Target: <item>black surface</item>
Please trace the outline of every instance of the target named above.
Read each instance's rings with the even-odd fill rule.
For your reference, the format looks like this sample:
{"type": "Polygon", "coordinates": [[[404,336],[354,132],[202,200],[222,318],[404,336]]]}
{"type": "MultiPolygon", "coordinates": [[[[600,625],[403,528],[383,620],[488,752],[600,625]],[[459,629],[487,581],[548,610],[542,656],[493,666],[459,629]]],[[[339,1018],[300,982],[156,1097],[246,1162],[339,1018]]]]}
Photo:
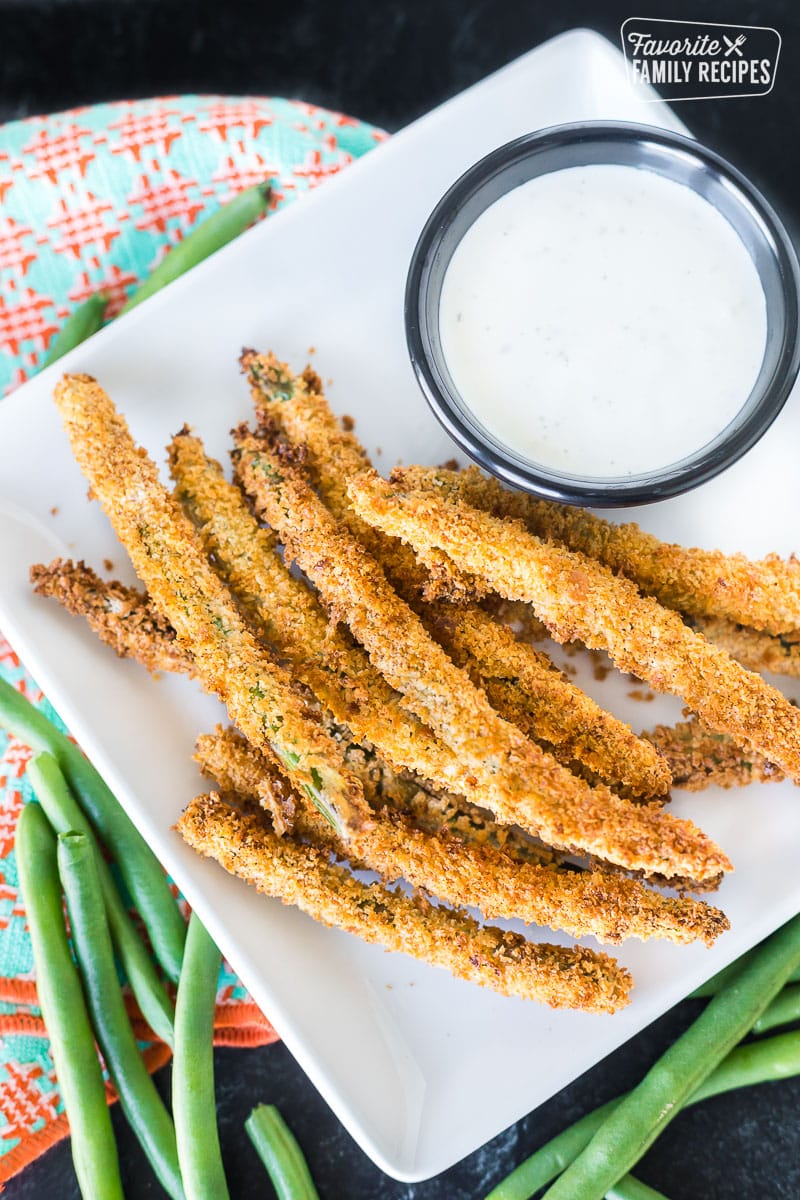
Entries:
{"type": "MultiPolygon", "coordinates": [[[[774,25],[783,36],[783,50],[774,93],[762,98],[681,104],[680,114],[697,134],[751,175],[793,224],[797,217],[798,178],[800,6],[785,0],[768,3],[620,3],[427,0],[421,3],[318,0],[199,0],[0,0],[0,120],[100,100],[196,90],[297,96],[350,112],[393,130],[538,43],[566,29],[586,24],[616,39],[621,21],[629,15],[774,25]]],[[[262,1170],[241,1128],[250,1106],[261,1100],[277,1101],[304,1146],[324,1200],[476,1200],[522,1157],[580,1115],[635,1082],[698,1010],[688,1001],[494,1142],[436,1180],[411,1186],[396,1185],[373,1167],[338,1124],[281,1045],[253,1051],[220,1051],[217,1058],[221,1132],[234,1197],[270,1195],[262,1170]]],[[[679,1117],[641,1164],[639,1176],[677,1200],[795,1200],[800,1194],[798,1121],[800,1082],[792,1081],[715,1099],[679,1117]]],[[[6,1187],[7,1200],[77,1197],[66,1143],[54,1149],[6,1187]]],[[[116,1117],[128,1200],[161,1195],[117,1112],[116,1117]]],[[[536,1050],[509,1059],[508,1072],[536,1071],[536,1050]]]]}

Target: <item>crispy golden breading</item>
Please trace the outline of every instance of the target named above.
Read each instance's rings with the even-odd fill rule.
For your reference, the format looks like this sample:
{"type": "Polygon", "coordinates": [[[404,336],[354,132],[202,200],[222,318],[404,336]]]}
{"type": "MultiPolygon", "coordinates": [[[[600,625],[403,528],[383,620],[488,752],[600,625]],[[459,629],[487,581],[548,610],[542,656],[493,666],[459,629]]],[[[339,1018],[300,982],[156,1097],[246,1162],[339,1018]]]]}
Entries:
{"type": "MultiPolygon", "coordinates": [[[[518,862],[491,846],[464,843],[451,836],[432,836],[421,832],[406,816],[383,809],[373,824],[360,830],[346,848],[315,810],[298,799],[295,831],[315,843],[347,858],[355,868],[374,870],[386,883],[402,879],[457,907],[476,906],[486,918],[517,918],[529,923],[561,929],[575,937],[591,935],[611,944],[632,937],[659,937],[682,943],[700,939],[709,944],[730,925],[722,912],[695,899],[666,897],[635,880],[601,871],[581,871],[518,862]]],[[[259,800],[266,788],[271,791],[271,765],[241,738],[208,735],[198,740],[196,758],[224,793],[259,800]]]]}
{"type": "Polygon", "coordinates": [[[335,926],[394,951],[400,951],[450,970],[453,975],[501,992],[561,1007],[597,1012],[614,1012],[626,1004],[631,981],[629,973],[610,957],[581,947],[569,948],[528,942],[521,935],[481,926],[466,914],[435,906],[420,896],[410,897],[377,884],[362,884],[345,867],[332,863],[327,852],[277,836],[251,815],[237,812],[215,795],[195,798],[176,824],[186,843],[268,895],[294,905],[324,925],[335,926]]]}
{"type": "Polygon", "coordinates": [[[401,706],[401,699],[346,632],[330,623],[327,614],[308,586],[292,574],[276,552],[276,534],[260,528],[244,501],[240,490],[225,479],[220,464],[207,457],[199,439],[185,432],[174,439],[169,447],[170,467],[176,483],[176,495],[199,532],[204,548],[252,623],[340,724],[350,727],[357,740],[375,745],[396,768],[413,770],[440,786],[457,787],[461,771],[451,754],[438,744],[434,735],[401,706]]]}
{"type": "MultiPolygon", "coordinates": [[[[497,825],[487,811],[469,803],[461,797],[422,786],[414,777],[396,772],[373,751],[351,743],[345,750],[346,761],[362,781],[366,797],[379,808],[389,808],[410,818],[416,827],[429,834],[449,834],[464,842],[489,845],[502,850],[511,860],[542,865],[561,861],[563,856],[514,827],[497,825]]],[[[262,777],[262,764],[268,761],[236,730],[219,728],[212,734],[202,734],[197,738],[195,758],[203,771],[224,794],[244,795],[260,804],[266,795],[266,806],[269,810],[269,780],[262,777]]]]}
{"type": "Polygon", "coordinates": [[[667,763],[657,754],[649,760],[641,751],[642,740],[569,681],[546,655],[517,640],[509,627],[489,619],[476,607],[440,604],[428,607],[421,613],[425,626],[448,651],[456,664],[466,670],[475,684],[483,689],[494,709],[532,739],[545,745],[563,765],[579,769],[586,768],[596,780],[617,782],[617,792],[656,797],[667,792],[672,781],[667,763]]]}
{"type": "MultiPolygon", "coordinates": [[[[357,516],[347,498],[347,482],[370,464],[367,455],[352,430],[344,430],[330,409],[315,375],[294,376],[272,355],[263,356],[247,350],[241,361],[251,380],[260,416],[280,425],[291,442],[303,448],[314,483],[327,507],[375,557],[398,592],[415,610],[459,665],[467,667],[473,680],[486,690],[493,705],[505,718],[521,726],[526,734],[546,743],[556,758],[569,766],[575,759],[616,790],[649,799],[667,795],[670,784],[669,772],[649,745],[553,668],[547,657],[512,636],[508,629],[474,604],[462,605],[456,617],[448,603],[420,604],[420,593],[429,591],[427,576],[408,547],[378,531],[357,516]]],[[[476,589],[456,572],[455,587],[445,589],[462,599],[476,589]]],[[[453,564],[433,563],[438,578],[448,577],[453,564]]]]}
{"type": "Polygon", "coordinates": [[[310,712],[288,673],[256,640],[243,621],[232,598],[209,565],[195,531],[159,479],[155,466],[142,448],[136,446],[125,422],[101,387],[90,376],[64,376],[54,394],[75,457],[128,553],[157,610],[172,624],[182,648],[190,654],[198,680],[225,703],[232,718],[255,744],[277,755],[294,781],[343,828],[356,827],[368,813],[359,782],[345,767],[339,747],[310,712]]]}
{"type": "Polygon", "coordinates": [[[744,666],[753,671],[766,672],[800,678],[800,631],[796,630],[782,635],[772,635],[720,618],[688,618],[688,622],[709,641],[722,648],[744,666]]]}
{"type": "Polygon", "coordinates": [[[191,663],[178,643],[173,627],[154,610],[146,593],[114,581],[104,581],[82,561],[75,562],[58,558],[48,565],[38,564],[31,567],[30,575],[36,594],[55,598],[70,614],[83,616],[100,639],[113,648],[120,657],[134,658],[152,671],[176,671],[190,673],[191,663]]]}
{"type": "Polygon", "coordinates": [[[759,756],[742,750],[726,735],[714,732],[695,719],[670,726],[660,725],[642,735],[652,741],[670,764],[675,786],[690,791],[699,791],[715,785],[725,788],[738,787],[754,782],[780,781],[786,777],[778,767],[759,756]]]}
{"type": "MultiPolygon", "coordinates": [[[[611,570],[622,573],[666,606],[696,617],[721,617],[774,635],[800,629],[800,561],[794,555],[784,560],[774,553],[757,562],[745,556],[664,543],[632,522],[617,525],[580,508],[559,505],[504,488],[497,480],[485,477],[476,467],[460,472],[449,472],[452,484],[466,502],[496,516],[521,520],[531,534],[556,542],[606,564],[611,570]]],[[[414,468],[407,481],[419,483],[430,473],[424,468],[414,468]]]]}
{"type": "MultiPolygon", "coordinates": [[[[475,799],[473,780],[448,748],[401,706],[400,699],[362,651],[338,630],[331,627],[317,600],[275,554],[274,534],[259,529],[237,489],[225,480],[220,465],[206,457],[200,440],[184,432],[170,445],[170,462],[178,497],[198,529],[207,552],[257,628],[289,660],[294,670],[340,723],[349,725],[358,741],[372,744],[398,769],[413,770],[439,788],[459,790],[475,799]]],[[[550,690],[549,711],[553,735],[557,737],[561,707],[570,703],[571,695],[559,676],[550,690]]],[[[487,620],[494,641],[507,638],[516,649],[513,634],[487,620]]],[[[526,655],[520,654],[519,675],[526,670],[526,655]]],[[[577,746],[591,762],[591,746],[577,746]]],[[[527,711],[519,715],[531,727],[527,711]]]]}
{"type": "Polygon", "coordinates": [[[438,487],[435,474],[426,473],[424,486],[418,485],[417,474],[398,470],[387,483],[374,473],[365,473],[351,483],[351,495],[359,513],[397,536],[403,535],[418,551],[443,546],[448,556],[480,573],[500,594],[530,602],[557,641],[582,640],[588,647],[606,650],[620,669],[636,675],[656,690],[678,693],[706,724],[782,767],[796,781],[800,780],[800,712],[757,674],[747,671],[722,650],[685,625],[678,614],[662,607],[653,597],[643,597],[633,583],[594,560],[529,534],[519,521],[494,517],[464,502],[446,474],[438,487]]]}
{"type": "Polygon", "coordinates": [[[501,822],[517,824],[554,846],[591,854],[630,870],[703,882],[730,868],[729,860],[692,822],[681,821],[653,805],[634,805],[602,787],[593,788],[573,775],[496,713],[485,697],[427,633],[418,617],[391,587],[377,562],[341,523],[337,523],[287,456],[278,454],[265,438],[257,438],[241,429],[236,432],[235,471],[259,513],[275,528],[293,558],[313,581],[337,618],[344,619],[393,688],[402,694],[408,707],[450,747],[456,757],[473,773],[484,791],[483,801],[501,822]]]}

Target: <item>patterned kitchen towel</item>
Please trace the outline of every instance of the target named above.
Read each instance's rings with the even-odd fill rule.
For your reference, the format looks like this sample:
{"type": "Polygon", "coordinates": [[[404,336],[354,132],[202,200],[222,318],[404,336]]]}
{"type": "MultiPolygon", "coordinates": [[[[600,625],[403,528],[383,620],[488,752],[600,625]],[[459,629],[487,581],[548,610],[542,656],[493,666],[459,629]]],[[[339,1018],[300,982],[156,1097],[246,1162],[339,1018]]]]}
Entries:
{"type": "MultiPolygon", "coordinates": [[[[193,226],[241,190],[268,177],[272,185],[272,209],[283,206],[353,161],[385,137],[381,130],[299,101],[244,97],[186,96],[99,105],[0,126],[0,396],[34,374],[52,338],[74,306],[101,289],[110,295],[109,317],[119,310],[130,291],[193,226]]],[[[20,901],[13,845],[17,815],[32,793],[23,773],[30,752],[0,729],[0,1186],[68,1131],[46,1035],[36,1003],[35,979],[24,909],[20,901]]],[[[277,1034],[224,963],[217,996],[216,1043],[246,1046],[274,1042],[277,1034]]],[[[0,632],[0,675],[33,701],[63,730],[62,723],[0,632]]],[[[150,1070],[168,1061],[170,1050],[153,1039],[131,1002],[131,1012],[150,1070]]]]}

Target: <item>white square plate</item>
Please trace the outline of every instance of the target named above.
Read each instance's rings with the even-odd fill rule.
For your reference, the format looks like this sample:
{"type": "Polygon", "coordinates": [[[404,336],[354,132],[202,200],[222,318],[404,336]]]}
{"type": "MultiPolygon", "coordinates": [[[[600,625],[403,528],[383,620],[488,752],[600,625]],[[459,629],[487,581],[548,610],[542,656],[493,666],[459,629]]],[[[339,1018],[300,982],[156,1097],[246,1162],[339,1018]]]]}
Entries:
{"type": "MultiPolygon", "coordinates": [[[[557,1012],[476,989],[432,968],[316,925],[297,911],[266,900],[186,848],[171,827],[185,803],[203,787],[191,760],[194,737],[223,717],[219,706],[185,679],[152,680],[137,664],[119,662],[83,625],[29,591],[28,565],[67,552],[98,566],[108,557],[126,578],[131,573],[100,509],[86,501],[86,484],[71,458],[50,394],[62,368],[92,372],[128,417],[134,433],[162,463],[165,441],[188,419],[222,458],[231,425],[249,414],[248,398],[235,361],[242,344],[270,348],[300,367],[312,347],[336,409],[354,415],[358,432],[379,463],[443,461],[453,450],[426,408],[406,357],[402,312],[405,272],[416,237],[436,200],[469,164],[511,138],[551,124],[582,119],[636,119],[683,128],[666,107],[640,104],[629,91],[621,55],[596,34],[578,30],[545,44],[419,121],[298,204],[278,214],[17,391],[0,406],[0,625],[189,899],[299,1062],[356,1140],[383,1170],[401,1180],[419,1180],[440,1172],[542,1102],[800,909],[800,874],[796,869],[800,805],[790,784],[676,798],[675,809],[694,815],[731,855],[738,869],[719,896],[734,925],[714,949],[631,943],[619,952],[637,980],[633,1003],[614,1018],[557,1012]]],[[[680,541],[756,553],[794,548],[800,499],[795,447],[800,445],[800,415],[792,399],[770,433],[740,464],[699,493],[636,513],[649,529],[680,541]]],[[[678,701],[633,702],[621,677],[599,686],[585,669],[582,682],[636,727],[678,717],[678,701]]]]}

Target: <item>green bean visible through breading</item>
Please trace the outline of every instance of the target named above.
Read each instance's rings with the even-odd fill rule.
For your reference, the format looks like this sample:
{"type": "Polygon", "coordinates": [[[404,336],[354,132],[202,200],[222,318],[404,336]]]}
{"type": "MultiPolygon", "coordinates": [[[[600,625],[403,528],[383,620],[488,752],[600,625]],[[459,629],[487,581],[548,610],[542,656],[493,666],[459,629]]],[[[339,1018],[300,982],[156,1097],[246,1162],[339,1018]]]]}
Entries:
{"type": "Polygon", "coordinates": [[[260,514],[279,532],[289,555],[308,574],[338,618],[344,619],[389,683],[405,696],[407,706],[438,735],[474,774],[484,790],[484,802],[500,821],[520,825],[552,845],[591,854],[632,871],[703,882],[712,880],[731,867],[726,857],[697,827],[655,807],[631,804],[601,786],[593,787],[573,775],[494,711],[485,697],[427,633],[416,615],[391,587],[379,565],[345,527],[334,520],[291,461],[265,439],[237,429],[235,457],[236,473],[260,514]]]}
{"type": "MultiPolygon", "coordinates": [[[[345,429],[332,412],[317,377],[310,370],[296,376],[273,356],[244,351],[241,362],[250,379],[259,416],[283,429],[291,442],[302,448],[312,479],[329,511],[369,550],[386,572],[391,583],[425,621],[445,647],[488,693],[495,708],[510,721],[523,721],[526,734],[534,728],[558,760],[570,766],[575,757],[613,789],[650,799],[667,794],[670,784],[669,772],[654,750],[556,670],[545,655],[513,637],[509,630],[474,603],[460,604],[455,619],[451,605],[431,598],[431,577],[406,546],[363,521],[353,510],[347,492],[348,481],[370,466],[368,456],[351,428],[345,429]],[[420,600],[424,592],[429,602],[420,600]]],[[[459,575],[454,583],[451,563],[444,577],[450,594],[473,596],[475,579],[459,575]]]]}
{"type": "Polygon", "coordinates": [[[462,500],[450,473],[397,470],[389,483],[373,473],[366,473],[350,484],[352,499],[361,516],[412,542],[419,553],[442,549],[458,566],[476,571],[501,595],[527,601],[558,641],[581,641],[591,648],[606,650],[620,669],[636,675],[657,690],[678,693],[705,724],[778,765],[793,779],[800,781],[800,712],[777,690],[684,624],[679,615],[639,592],[635,584],[595,560],[529,534],[518,521],[494,517],[462,500]]]}
{"type": "Polygon", "coordinates": [[[358,824],[367,813],[359,783],[344,767],[339,747],[314,718],[287,670],[252,636],[232,598],[208,563],[193,527],[161,483],[154,462],[134,443],[126,423],[101,387],[89,376],[66,376],[54,393],[74,454],[125,547],[157,610],[171,622],[183,647],[190,653],[198,680],[228,706],[231,717],[255,743],[275,753],[298,784],[342,832],[358,824]]]}

